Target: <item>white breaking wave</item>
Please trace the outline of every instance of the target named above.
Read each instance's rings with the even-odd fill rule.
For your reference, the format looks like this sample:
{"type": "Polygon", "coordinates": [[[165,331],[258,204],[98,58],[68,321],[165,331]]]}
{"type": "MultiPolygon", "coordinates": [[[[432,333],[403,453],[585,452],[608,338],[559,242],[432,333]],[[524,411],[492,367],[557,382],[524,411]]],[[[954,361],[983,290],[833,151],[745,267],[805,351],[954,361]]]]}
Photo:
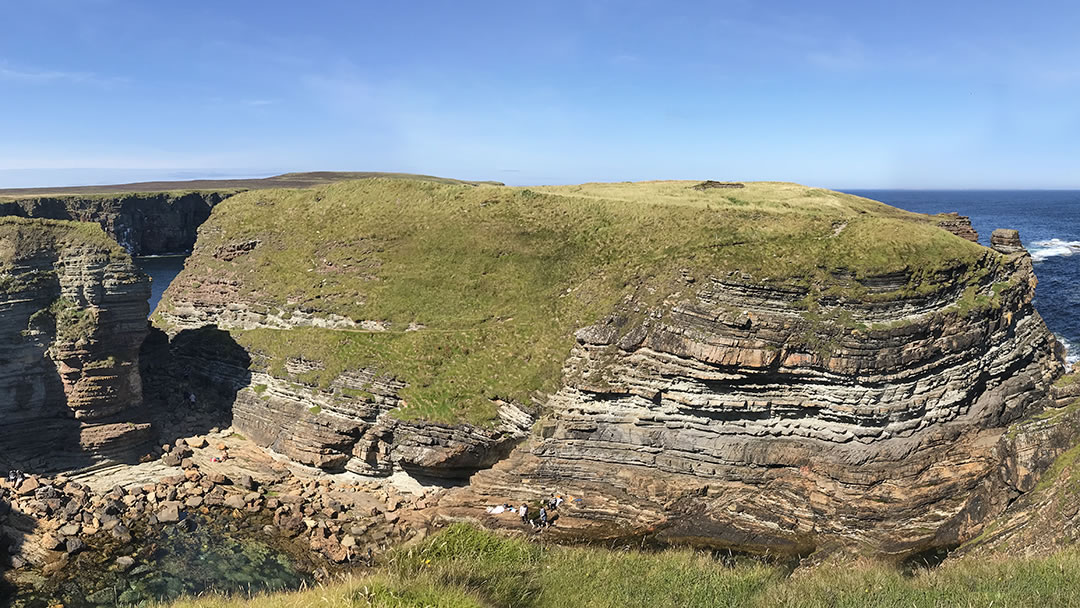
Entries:
{"type": "Polygon", "coordinates": [[[1055,334],[1055,336],[1064,347],[1066,350],[1066,363],[1070,365],[1080,362],[1080,352],[1076,352],[1069,341],[1059,335],[1055,334]]]}
{"type": "Polygon", "coordinates": [[[1042,261],[1050,257],[1065,256],[1070,256],[1076,253],[1080,253],[1080,241],[1065,241],[1055,238],[1053,239],[1033,242],[1032,245],[1038,248],[1030,252],[1033,261],[1042,261]]]}

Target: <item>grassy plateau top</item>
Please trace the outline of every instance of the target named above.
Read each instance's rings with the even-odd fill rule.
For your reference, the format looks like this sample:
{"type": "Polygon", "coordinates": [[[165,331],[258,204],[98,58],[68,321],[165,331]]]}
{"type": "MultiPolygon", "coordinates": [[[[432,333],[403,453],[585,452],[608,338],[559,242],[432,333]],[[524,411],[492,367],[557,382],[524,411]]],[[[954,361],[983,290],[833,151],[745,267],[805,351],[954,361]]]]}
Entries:
{"type": "Polygon", "coordinates": [[[207,277],[223,277],[239,282],[242,300],[275,311],[341,315],[354,320],[386,323],[387,331],[368,332],[312,329],[233,331],[235,340],[270,357],[274,373],[282,373],[285,358],[297,356],[324,361],[325,367],[296,380],[325,387],[342,370],[368,366],[409,382],[401,417],[484,423],[494,419],[494,398],[528,401],[535,392],[554,390],[576,329],[599,321],[628,296],[647,307],[661,306],[693,292],[682,277],[704,278],[739,271],[756,283],[806,287],[811,293],[853,298],[870,297],[857,281],[837,279],[903,272],[911,278],[902,289],[873,298],[902,298],[936,288],[930,283],[944,270],[972,270],[990,251],[935,226],[935,217],[906,212],[865,198],[788,183],[748,183],[742,188],[694,189],[697,182],[673,181],[520,188],[375,178],[304,189],[246,191],[219,204],[200,231],[196,250],[161,305],[167,308],[184,293],[194,293],[207,277]],[[251,250],[236,256],[220,254],[246,245],[251,250]]]}

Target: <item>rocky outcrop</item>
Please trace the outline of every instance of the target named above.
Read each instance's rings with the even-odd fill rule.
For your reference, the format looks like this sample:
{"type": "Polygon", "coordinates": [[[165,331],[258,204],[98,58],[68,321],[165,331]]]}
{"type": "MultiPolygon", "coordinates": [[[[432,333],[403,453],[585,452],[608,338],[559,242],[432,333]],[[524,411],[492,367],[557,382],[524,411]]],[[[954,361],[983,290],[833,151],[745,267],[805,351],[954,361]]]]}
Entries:
{"type": "Polygon", "coordinates": [[[305,374],[322,367],[321,361],[306,359],[290,359],[280,371],[273,371],[261,352],[250,353],[214,325],[180,331],[172,340],[172,366],[159,370],[169,376],[185,378],[182,390],[196,404],[212,399],[218,408],[231,410],[231,425],[255,442],[300,463],[330,471],[349,471],[366,475],[385,476],[400,468],[425,477],[461,479],[504,458],[526,435],[533,421],[533,416],[511,403],[498,403],[499,423],[488,427],[401,420],[390,413],[403,404],[400,392],[408,384],[372,369],[359,368],[341,373],[324,387],[305,379],[305,374]]]}
{"type": "Polygon", "coordinates": [[[133,265],[130,257],[93,225],[11,218],[0,221],[0,420],[0,458],[25,466],[55,468],[125,454],[149,438],[149,424],[132,422],[143,401],[138,361],[139,349],[147,331],[149,279],[133,265]]]}
{"type": "Polygon", "coordinates": [[[550,399],[539,437],[499,465],[474,477],[472,487],[446,503],[447,514],[462,515],[461,505],[568,494],[578,499],[555,528],[565,535],[608,538],[650,533],[663,541],[707,544],[757,552],[803,554],[834,545],[901,555],[955,545],[974,536],[1033,482],[1075,434],[1065,427],[1039,451],[1007,431],[1010,424],[1043,408],[1049,386],[1062,371],[1059,346],[1031,304],[1036,282],[1029,257],[1023,252],[1003,256],[988,250],[982,260],[963,275],[927,277],[923,295],[876,302],[815,297],[803,288],[764,288],[735,275],[713,277],[689,296],[662,308],[645,309],[630,300],[603,323],[582,329],[565,368],[565,386],[550,399]]]}
{"type": "Polygon", "coordinates": [[[979,235],[972,225],[970,217],[966,216],[962,216],[957,213],[953,212],[939,215],[938,226],[960,237],[973,242],[978,242],[979,235]]]}
{"type": "Polygon", "coordinates": [[[1027,251],[1023,246],[1017,230],[1007,229],[995,229],[991,236],[991,247],[1000,253],[1009,254],[1027,251]]]}
{"type": "Polygon", "coordinates": [[[999,516],[986,524],[980,536],[963,546],[961,551],[987,554],[1044,555],[1076,544],[1080,522],[1080,505],[1075,498],[1080,482],[1080,468],[1077,461],[1080,451],[1077,439],[1080,434],[1080,378],[1075,371],[1057,380],[1051,391],[1051,398],[1044,410],[1014,425],[1006,434],[1003,443],[1006,448],[1005,473],[1010,476],[1014,486],[1025,492],[999,516]]]}
{"type": "Polygon", "coordinates": [[[70,220],[97,223],[133,255],[151,255],[191,251],[195,242],[197,229],[207,218],[215,205],[230,195],[230,190],[180,193],[132,193],[109,195],[44,196],[21,198],[0,202],[0,216],[70,220]]]}

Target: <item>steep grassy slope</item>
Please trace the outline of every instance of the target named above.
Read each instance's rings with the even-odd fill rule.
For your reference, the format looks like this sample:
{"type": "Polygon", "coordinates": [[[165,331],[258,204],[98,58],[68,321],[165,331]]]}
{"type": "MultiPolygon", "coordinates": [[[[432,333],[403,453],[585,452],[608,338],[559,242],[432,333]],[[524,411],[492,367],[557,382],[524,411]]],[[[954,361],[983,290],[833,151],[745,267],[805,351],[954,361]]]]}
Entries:
{"type": "Polygon", "coordinates": [[[372,179],[303,190],[270,190],[244,193],[222,202],[200,231],[198,248],[158,309],[159,323],[172,324],[178,299],[224,302],[249,308],[257,314],[330,316],[376,323],[378,331],[305,328],[227,327],[242,346],[268,356],[264,364],[279,371],[289,358],[317,359],[325,365],[304,375],[304,381],[325,385],[346,368],[371,367],[408,382],[401,418],[484,423],[495,418],[494,398],[527,402],[534,392],[554,389],[575,330],[596,321],[626,297],[653,307],[687,289],[687,281],[739,271],[762,283],[808,287],[808,315],[819,297],[901,298],[936,288],[931,279],[948,270],[971,268],[989,252],[934,226],[932,219],[854,196],[786,183],[753,183],[736,190],[695,190],[692,182],[654,182],[535,188],[478,187],[407,180],[372,179]],[[886,294],[870,294],[860,278],[908,272],[907,284],[886,294]]]}
{"type": "Polygon", "coordinates": [[[399,551],[375,573],[351,582],[299,593],[273,595],[246,600],[211,597],[174,604],[186,608],[337,606],[405,607],[502,607],[529,608],[577,606],[602,607],[648,606],[655,607],[788,607],[792,608],[998,606],[1021,607],[1071,606],[1080,601],[1080,556],[1074,551],[1036,559],[964,559],[946,562],[942,567],[905,576],[897,567],[871,562],[841,562],[798,571],[789,578],[782,569],[749,562],[731,567],[708,555],[679,550],[658,553],[544,546],[518,540],[508,540],[457,525],[419,547],[399,551]]]}

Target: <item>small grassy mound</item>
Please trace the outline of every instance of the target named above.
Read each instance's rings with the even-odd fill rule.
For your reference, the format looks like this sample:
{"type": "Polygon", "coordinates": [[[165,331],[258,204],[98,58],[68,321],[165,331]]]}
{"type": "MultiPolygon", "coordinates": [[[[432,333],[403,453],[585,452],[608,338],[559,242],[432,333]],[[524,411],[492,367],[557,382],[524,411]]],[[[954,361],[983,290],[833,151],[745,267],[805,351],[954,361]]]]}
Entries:
{"type": "Polygon", "coordinates": [[[42,219],[30,219],[18,217],[0,217],[0,272],[6,265],[26,260],[45,250],[76,246],[86,246],[100,249],[116,259],[130,259],[129,255],[95,223],[42,219]]]}
{"type": "Polygon", "coordinates": [[[1036,559],[963,558],[945,562],[944,566],[907,577],[893,566],[860,561],[836,563],[796,571],[790,578],[781,569],[757,563],[726,564],[708,555],[680,549],[651,553],[551,546],[509,539],[457,524],[419,546],[398,551],[372,575],[345,583],[302,592],[244,599],[208,597],[176,604],[186,608],[337,606],[406,607],[496,607],[535,608],[648,606],[652,608],[717,607],[779,607],[802,608],[869,607],[907,608],[967,606],[1051,607],[1080,605],[1080,553],[1074,551],[1036,559]]]}
{"type": "Polygon", "coordinates": [[[400,417],[447,421],[489,422],[496,416],[492,398],[528,402],[530,395],[555,388],[575,330],[597,321],[631,297],[642,311],[688,296],[692,288],[683,280],[741,272],[764,284],[798,285],[817,296],[870,297],[863,286],[850,278],[905,272],[911,279],[899,289],[873,298],[901,298],[936,289],[941,271],[973,269],[988,251],[934,226],[934,219],[854,196],[787,183],[749,183],[738,189],[694,189],[695,182],[657,182],[526,188],[445,184],[411,180],[371,179],[302,190],[267,190],[242,193],[219,204],[201,230],[195,252],[162,301],[165,310],[186,291],[197,291],[208,276],[222,277],[240,285],[240,298],[263,311],[343,316],[358,321],[389,323],[389,331],[373,333],[324,329],[236,331],[233,338],[248,348],[259,351],[277,376],[290,356],[318,359],[325,367],[299,380],[325,386],[344,368],[371,367],[409,382],[400,417]]]}
{"type": "Polygon", "coordinates": [[[78,247],[84,250],[96,250],[113,260],[130,260],[130,255],[94,223],[12,217],[0,217],[0,295],[21,292],[34,292],[52,287],[58,281],[55,269],[42,269],[13,272],[13,268],[43,253],[55,256],[59,250],[70,247],[78,247]]]}

